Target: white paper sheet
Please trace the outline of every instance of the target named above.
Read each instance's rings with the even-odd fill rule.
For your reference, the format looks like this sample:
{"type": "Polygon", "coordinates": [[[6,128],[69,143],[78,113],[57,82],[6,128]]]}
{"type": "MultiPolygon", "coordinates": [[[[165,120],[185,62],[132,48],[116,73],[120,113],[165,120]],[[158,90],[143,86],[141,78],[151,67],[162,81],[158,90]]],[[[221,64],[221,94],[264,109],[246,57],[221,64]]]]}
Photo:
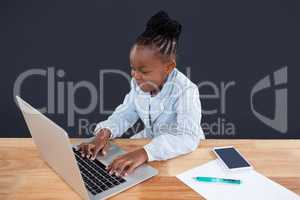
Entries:
{"type": "Polygon", "coordinates": [[[267,178],[260,174],[254,170],[248,170],[236,172],[226,172],[221,166],[218,160],[214,160],[205,164],[182,173],[176,176],[181,181],[205,198],[209,200],[276,200],[300,200],[300,196],[267,178]],[[198,182],[191,178],[196,177],[197,176],[217,177],[226,178],[239,179],[243,182],[239,185],[220,183],[212,183],[198,182]]]}

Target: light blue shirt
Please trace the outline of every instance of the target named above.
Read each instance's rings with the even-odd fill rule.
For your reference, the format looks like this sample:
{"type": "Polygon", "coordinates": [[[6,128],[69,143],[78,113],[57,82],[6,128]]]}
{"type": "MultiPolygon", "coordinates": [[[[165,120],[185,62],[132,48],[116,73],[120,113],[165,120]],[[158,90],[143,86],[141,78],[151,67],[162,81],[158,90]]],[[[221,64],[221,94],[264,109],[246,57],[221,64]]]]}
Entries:
{"type": "Polygon", "coordinates": [[[166,81],[161,90],[156,96],[151,96],[149,92],[143,92],[133,78],[131,81],[131,91],[126,95],[122,104],[117,107],[111,116],[106,120],[98,123],[94,131],[95,134],[102,128],[108,128],[111,132],[111,138],[121,137],[126,130],[134,125],[136,121],[140,118],[145,125],[145,129],[130,138],[151,138],[150,143],[146,144],[144,148],[148,156],[148,161],[169,159],[184,154],[186,154],[196,149],[201,139],[206,139],[201,126],[201,105],[199,95],[198,87],[193,83],[182,73],[175,68],[168,76],[166,81]]]}

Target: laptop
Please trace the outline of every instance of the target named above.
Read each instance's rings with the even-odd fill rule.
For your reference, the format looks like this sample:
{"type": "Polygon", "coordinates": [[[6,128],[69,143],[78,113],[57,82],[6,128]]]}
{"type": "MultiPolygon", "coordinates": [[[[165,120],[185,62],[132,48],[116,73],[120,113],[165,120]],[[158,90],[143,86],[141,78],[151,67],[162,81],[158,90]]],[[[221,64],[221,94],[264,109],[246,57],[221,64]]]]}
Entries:
{"type": "MultiPolygon", "coordinates": [[[[100,155],[93,161],[82,157],[78,150],[78,145],[73,145],[70,143],[68,135],[66,131],[45,116],[18,96],[16,96],[17,102],[32,136],[33,140],[37,147],[42,157],[55,172],[63,178],[65,182],[69,184],[84,200],[93,200],[106,199],[131,187],[158,174],[158,171],[154,168],[146,164],[144,164],[134,170],[134,172],[124,177],[118,177],[114,175],[110,175],[104,168],[111,163],[114,158],[125,153],[121,148],[109,142],[109,146],[106,155],[100,155]]],[[[94,138],[90,138],[86,140],[91,140],[94,138]]]]}

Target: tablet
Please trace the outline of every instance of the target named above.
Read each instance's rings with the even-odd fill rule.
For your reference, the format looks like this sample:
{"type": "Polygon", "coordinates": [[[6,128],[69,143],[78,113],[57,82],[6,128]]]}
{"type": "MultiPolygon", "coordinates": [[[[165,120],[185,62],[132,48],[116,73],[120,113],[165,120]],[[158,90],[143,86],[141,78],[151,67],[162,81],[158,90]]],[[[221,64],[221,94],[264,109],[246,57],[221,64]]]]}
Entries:
{"type": "Polygon", "coordinates": [[[237,149],[232,146],[227,146],[225,147],[217,147],[213,148],[214,153],[216,154],[218,158],[227,170],[233,171],[236,170],[248,169],[252,169],[252,165],[245,159],[237,149]]]}

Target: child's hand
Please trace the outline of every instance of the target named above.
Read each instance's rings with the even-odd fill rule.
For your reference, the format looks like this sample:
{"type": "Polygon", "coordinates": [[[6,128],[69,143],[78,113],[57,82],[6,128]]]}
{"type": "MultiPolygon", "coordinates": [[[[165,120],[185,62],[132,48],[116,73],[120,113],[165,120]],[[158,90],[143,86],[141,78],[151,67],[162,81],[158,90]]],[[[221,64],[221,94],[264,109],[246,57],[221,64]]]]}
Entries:
{"type": "Polygon", "coordinates": [[[94,160],[96,157],[98,153],[100,153],[104,155],[106,154],[107,144],[111,134],[109,130],[107,129],[103,129],[99,131],[94,140],[88,143],[83,143],[79,145],[79,151],[81,152],[81,156],[90,159],[94,160]]]}
{"type": "Polygon", "coordinates": [[[146,151],[142,148],[137,150],[136,150],[123,155],[115,159],[107,168],[110,174],[114,174],[113,173],[117,176],[125,176],[129,174],[136,168],[144,163],[148,160],[148,157],[146,151]]]}

